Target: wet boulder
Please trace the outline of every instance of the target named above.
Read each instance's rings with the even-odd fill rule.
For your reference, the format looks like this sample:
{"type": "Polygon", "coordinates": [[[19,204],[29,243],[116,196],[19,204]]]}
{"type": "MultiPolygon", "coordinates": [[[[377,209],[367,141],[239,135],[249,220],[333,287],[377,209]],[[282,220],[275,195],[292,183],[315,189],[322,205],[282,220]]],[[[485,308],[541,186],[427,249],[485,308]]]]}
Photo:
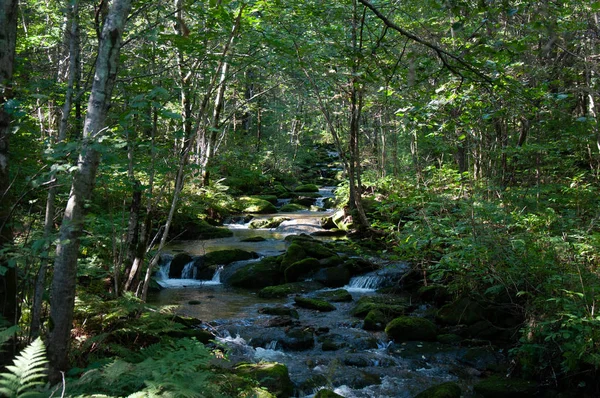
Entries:
{"type": "Polygon", "coordinates": [[[271,194],[263,194],[261,195],[253,195],[250,197],[263,200],[270,202],[274,205],[276,205],[278,201],[278,199],[277,195],[271,194]]]}
{"type": "Polygon", "coordinates": [[[306,208],[310,208],[311,206],[315,205],[316,201],[316,199],[311,197],[304,196],[300,196],[291,200],[290,204],[294,205],[298,205],[302,206],[306,208]]]}
{"type": "Polygon", "coordinates": [[[179,223],[174,223],[169,232],[169,237],[174,239],[185,240],[201,240],[223,238],[233,236],[233,232],[226,228],[213,226],[203,220],[197,219],[199,220],[190,220],[179,223]]]}
{"type": "Polygon", "coordinates": [[[319,192],[319,189],[317,185],[313,184],[302,184],[298,186],[297,186],[294,191],[297,192],[308,192],[315,193],[319,192]]]}
{"type": "Polygon", "coordinates": [[[417,317],[401,316],[389,322],[385,328],[385,331],[389,338],[397,342],[412,341],[432,341],[436,340],[437,334],[437,328],[432,322],[426,319],[417,317]]]}
{"type": "Polygon", "coordinates": [[[254,220],[250,222],[249,227],[251,229],[256,229],[265,228],[269,229],[278,227],[284,222],[291,219],[287,217],[271,217],[273,218],[258,220],[254,220]]]}
{"type": "Polygon", "coordinates": [[[331,288],[340,287],[344,286],[348,284],[351,278],[351,274],[346,266],[339,266],[335,267],[323,268],[317,271],[313,277],[313,279],[321,283],[326,286],[331,288]]]}
{"type": "Polygon", "coordinates": [[[423,391],[415,396],[415,398],[460,398],[462,394],[461,388],[457,384],[453,382],[446,382],[431,387],[423,391]]]}
{"type": "Polygon", "coordinates": [[[320,263],[316,258],[308,257],[294,263],[285,268],[284,274],[286,282],[291,283],[299,280],[303,277],[307,276],[320,267],[320,263]]]}
{"type": "Polygon", "coordinates": [[[321,389],[315,394],[314,398],[342,398],[344,397],[338,394],[333,391],[326,389],[321,389]]]}
{"type": "Polygon", "coordinates": [[[258,254],[254,252],[249,252],[244,250],[238,249],[230,249],[226,250],[222,250],[210,252],[204,255],[204,263],[208,265],[227,265],[234,262],[247,260],[254,259],[258,258],[258,254]]]}
{"type": "Polygon", "coordinates": [[[323,312],[335,311],[336,307],[330,303],[324,300],[318,299],[309,298],[305,297],[297,296],[294,299],[296,305],[302,308],[311,309],[323,312]]]}
{"type": "Polygon", "coordinates": [[[238,287],[259,289],[267,286],[280,285],[283,281],[283,275],[280,269],[281,258],[279,257],[267,257],[258,262],[247,264],[230,272],[226,269],[228,271],[221,274],[221,280],[223,283],[238,287]]]}
{"type": "Polygon", "coordinates": [[[279,210],[279,212],[283,213],[296,212],[303,211],[308,209],[308,207],[297,203],[290,203],[283,205],[279,210]]]}
{"type": "Polygon", "coordinates": [[[262,289],[258,292],[258,296],[262,298],[281,298],[286,297],[292,294],[306,293],[321,289],[323,288],[323,285],[317,282],[311,281],[304,281],[302,282],[296,282],[273,286],[268,286],[262,289]]]}
{"type": "Polygon", "coordinates": [[[292,308],[284,306],[276,306],[274,307],[264,307],[259,309],[258,312],[262,314],[272,315],[277,316],[288,316],[297,320],[299,317],[298,311],[292,308]]]}
{"type": "Polygon", "coordinates": [[[291,265],[307,257],[307,255],[302,245],[296,243],[292,243],[288,248],[282,258],[281,265],[284,270],[291,265]]]}
{"type": "Polygon", "coordinates": [[[288,329],[285,333],[285,337],[278,342],[283,346],[284,350],[285,349],[297,351],[306,350],[310,349],[314,347],[314,333],[311,328],[303,327],[296,327],[288,329]]]}
{"type": "Polygon", "coordinates": [[[389,315],[384,314],[381,310],[377,309],[372,309],[374,310],[369,311],[364,320],[363,325],[363,329],[368,330],[375,331],[379,331],[384,330],[387,324],[391,320],[389,315]]]}
{"type": "Polygon", "coordinates": [[[290,397],[293,393],[294,386],[289,376],[289,373],[286,365],[278,363],[267,363],[251,364],[247,363],[238,365],[234,368],[234,372],[238,375],[256,380],[260,385],[279,398],[290,397]]]}
{"type": "Polygon", "coordinates": [[[333,290],[321,292],[317,296],[322,299],[326,300],[330,302],[351,302],[353,299],[351,294],[347,290],[343,289],[336,289],[338,290],[333,290]]]}
{"type": "Polygon", "coordinates": [[[357,302],[356,306],[352,309],[351,314],[354,316],[361,318],[365,317],[371,310],[378,310],[385,314],[394,318],[405,314],[409,308],[409,306],[405,298],[392,296],[362,296],[357,302]]]}
{"type": "Polygon", "coordinates": [[[180,278],[183,270],[185,266],[193,260],[189,254],[185,253],[177,253],[173,258],[170,265],[169,270],[169,278],[180,278]]]}
{"type": "Polygon", "coordinates": [[[256,236],[247,238],[241,240],[241,242],[250,242],[248,243],[263,242],[267,240],[267,239],[261,236],[256,236]]]}
{"type": "Polygon", "coordinates": [[[249,197],[245,196],[238,199],[234,205],[234,208],[238,211],[244,213],[265,214],[276,213],[277,211],[276,207],[273,204],[266,200],[254,197],[249,197]]]}

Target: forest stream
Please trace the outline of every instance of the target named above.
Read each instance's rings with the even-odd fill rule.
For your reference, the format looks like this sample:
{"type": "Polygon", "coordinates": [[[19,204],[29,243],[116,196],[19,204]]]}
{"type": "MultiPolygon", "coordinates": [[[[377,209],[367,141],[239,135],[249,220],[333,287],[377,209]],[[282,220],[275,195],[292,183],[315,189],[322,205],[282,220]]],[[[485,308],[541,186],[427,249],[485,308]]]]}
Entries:
{"type": "MultiPolygon", "coordinates": [[[[397,282],[408,268],[407,264],[370,258],[369,261],[381,264],[381,269],[354,277],[343,287],[353,298],[348,302],[334,302],[336,309],[330,313],[296,307],[293,296],[271,299],[260,298],[255,290],[235,288],[221,282],[220,277],[223,267],[218,267],[212,278],[201,280],[192,278],[189,267],[184,267],[181,278],[169,278],[169,266],[174,254],[185,252],[191,256],[201,256],[209,252],[228,249],[240,249],[257,253],[260,258],[282,254],[289,244],[285,236],[303,233],[308,234],[321,230],[321,219],[328,210],[276,214],[290,219],[274,229],[250,229],[248,223],[233,223],[226,226],[235,234],[228,238],[198,241],[182,241],[171,244],[164,253],[159,278],[162,290],[152,293],[149,302],[158,305],[175,305],[177,314],[199,319],[206,323],[217,337],[218,344],[225,346],[229,363],[266,361],[284,363],[287,367],[294,386],[294,396],[311,397],[321,388],[328,388],[345,397],[412,397],[431,386],[450,381],[457,383],[461,388],[464,396],[471,396],[473,385],[487,368],[500,363],[504,358],[503,353],[489,347],[477,347],[479,355],[473,356],[473,348],[437,342],[417,341],[398,343],[389,340],[384,331],[364,331],[362,320],[351,315],[351,311],[361,297],[380,295],[377,289],[397,282]],[[298,317],[278,317],[264,313],[264,308],[289,308],[298,317]],[[266,240],[256,242],[246,242],[246,238],[259,236],[266,240]]],[[[418,304],[412,314],[418,316],[427,312],[428,304],[418,304]]],[[[320,189],[321,199],[332,196],[333,186],[320,189]]],[[[316,297],[334,289],[320,289],[304,295],[310,297],[316,297]]],[[[259,259],[253,259],[229,264],[226,268],[239,267],[259,259]]],[[[260,215],[266,219],[274,215],[260,215]]]]}

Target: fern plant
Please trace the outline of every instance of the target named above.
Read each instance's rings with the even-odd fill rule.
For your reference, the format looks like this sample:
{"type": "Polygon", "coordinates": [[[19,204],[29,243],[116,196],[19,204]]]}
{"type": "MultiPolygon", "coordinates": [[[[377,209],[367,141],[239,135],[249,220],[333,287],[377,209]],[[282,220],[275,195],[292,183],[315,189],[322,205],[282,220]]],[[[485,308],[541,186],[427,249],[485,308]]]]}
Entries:
{"type": "Polygon", "coordinates": [[[40,396],[39,387],[44,386],[44,379],[46,375],[46,366],[47,362],[44,343],[38,338],[23,350],[13,361],[14,365],[6,367],[9,372],[0,374],[0,395],[9,398],[28,398],[40,396]]]}

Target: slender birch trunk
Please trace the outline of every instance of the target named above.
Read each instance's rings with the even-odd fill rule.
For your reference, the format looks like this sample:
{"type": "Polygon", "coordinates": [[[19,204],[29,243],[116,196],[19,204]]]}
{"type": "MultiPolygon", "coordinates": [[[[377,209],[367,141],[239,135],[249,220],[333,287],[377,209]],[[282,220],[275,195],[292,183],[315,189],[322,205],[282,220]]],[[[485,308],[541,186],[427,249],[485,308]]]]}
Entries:
{"type": "Polygon", "coordinates": [[[100,160],[100,153],[93,147],[105,128],[106,118],[113,89],[115,84],[123,30],[131,7],[131,0],[114,0],[107,16],[99,42],[95,73],[84,124],[82,148],[78,160],[77,170],[74,175],[70,194],[60,229],[55,261],[50,300],[50,332],[48,342],[48,351],[51,371],[50,376],[53,381],[59,381],[61,371],[68,369],[68,352],[70,344],[76,285],[77,264],[80,242],[84,219],[84,207],[93,190],[97,168],[100,160]]]}
{"type": "MultiPolygon", "coordinates": [[[[69,115],[71,111],[74,93],[74,89],[77,66],[79,59],[79,35],[78,0],[68,0],[67,8],[68,10],[67,21],[66,38],[69,44],[69,60],[67,86],[61,117],[59,123],[58,134],[55,144],[60,144],[65,140],[67,135],[69,115]]],[[[42,258],[35,285],[32,308],[30,330],[30,342],[39,336],[40,331],[43,296],[45,289],[45,284],[49,258],[49,253],[42,258]]],[[[48,192],[46,206],[44,229],[44,239],[47,243],[49,251],[51,236],[54,230],[55,201],[57,190],[56,185],[50,185],[48,192]]],[[[50,184],[54,184],[55,177],[55,173],[51,173],[50,184]]]]}

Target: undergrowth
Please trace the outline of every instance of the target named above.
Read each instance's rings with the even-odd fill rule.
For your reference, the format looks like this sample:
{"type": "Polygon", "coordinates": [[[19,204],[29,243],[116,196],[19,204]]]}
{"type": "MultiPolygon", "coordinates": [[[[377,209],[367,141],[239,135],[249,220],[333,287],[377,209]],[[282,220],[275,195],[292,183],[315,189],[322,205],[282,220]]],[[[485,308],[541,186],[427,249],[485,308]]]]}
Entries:
{"type": "Polygon", "coordinates": [[[600,232],[596,196],[589,195],[589,184],[583,194],[575,189],[555,191],[552,186],[545,186],[544,191],[513,187],[502,190],[479,185],[454,172],[436,169],[424,184],[415,185],[408,178],[400,180],[385,179],[378,181],[375,191],[379,205],[372,215],[375,227],[388,231],[388,251],[400,259],[408,260],[425,275],[429,282],[447,284],[455,296],[468,295],[477,300],[507,304],[525,320],[511,354],[522,374],[555,386],[576,384],[581,387],[595,378],[600,368],[600,319],[596,308],[600,295],[600,281],[597,271],[600,264],[600,232]]]}

